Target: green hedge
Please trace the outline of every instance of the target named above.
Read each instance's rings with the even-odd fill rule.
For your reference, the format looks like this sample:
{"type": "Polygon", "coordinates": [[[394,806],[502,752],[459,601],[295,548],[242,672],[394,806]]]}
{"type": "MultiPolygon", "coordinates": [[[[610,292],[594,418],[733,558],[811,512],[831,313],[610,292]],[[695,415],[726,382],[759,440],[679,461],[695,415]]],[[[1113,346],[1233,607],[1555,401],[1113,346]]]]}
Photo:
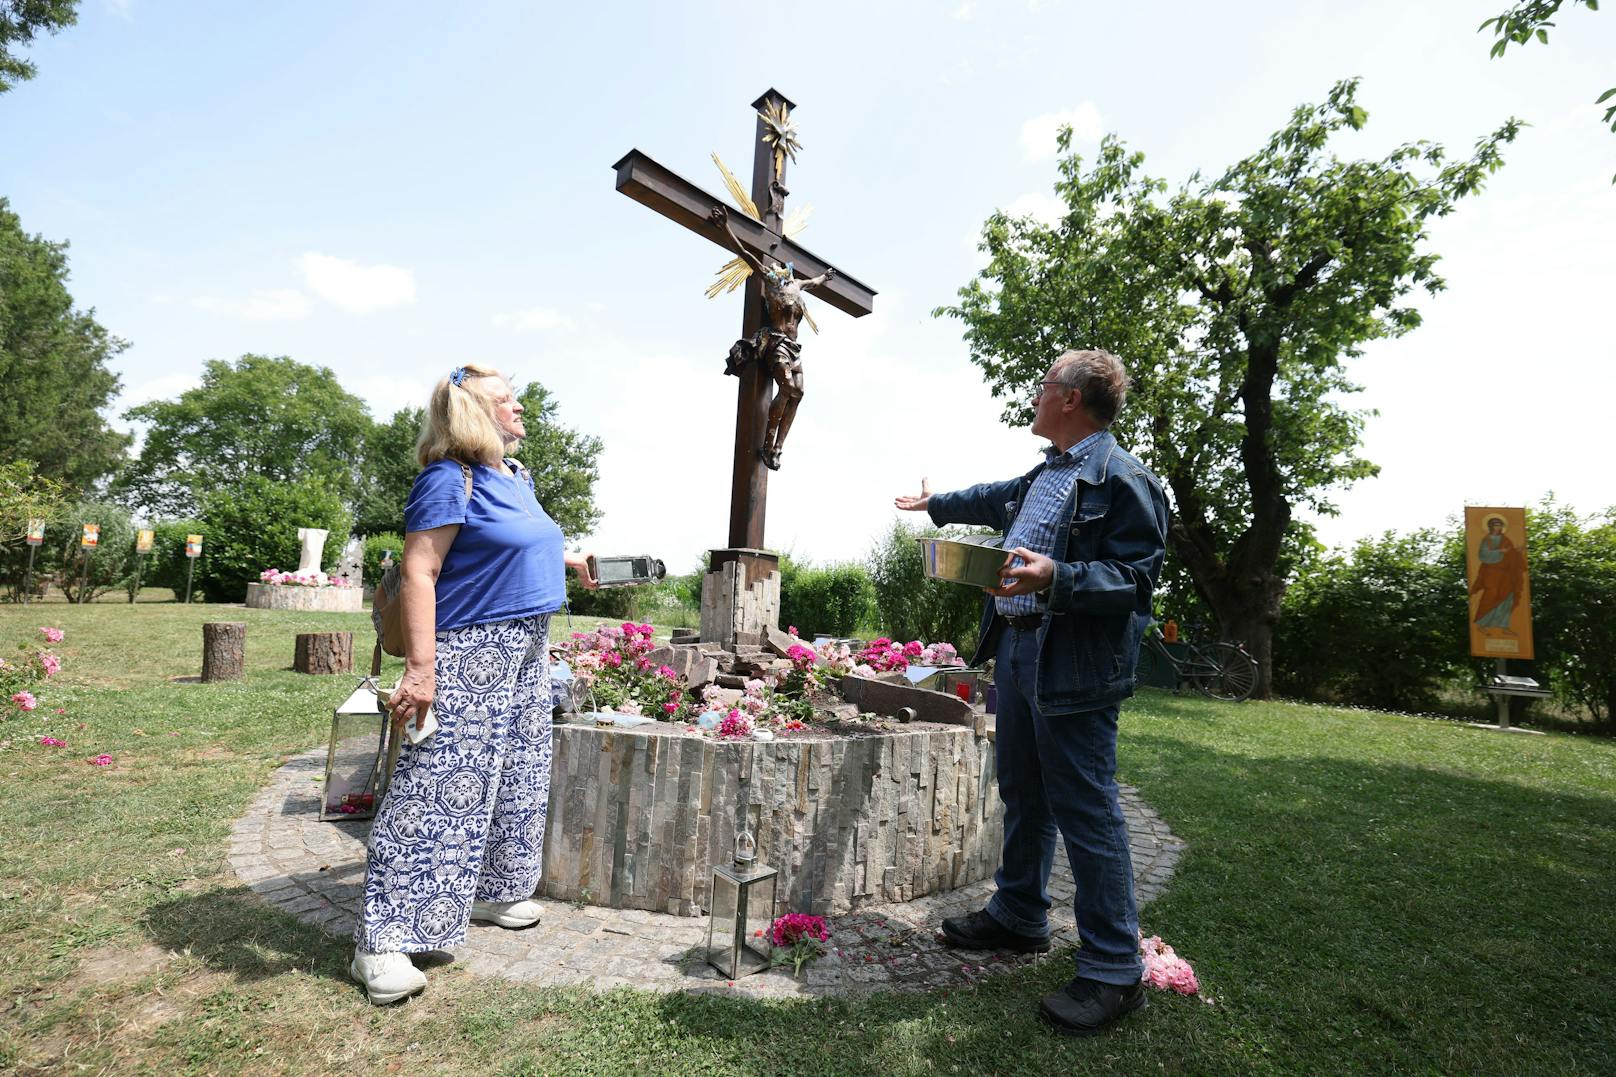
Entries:
{"type": "Polygon", "coordinates": [[[256,582],[264,569],[296,570],[301,546],[297,534],[300,527],[321,528],[330,531],[324,549],[328,564],[349,540],[351,517],[339,494],[323,482],[311,479],[281,482],[250,474],[231,487],[206,491],[201,498],[205,556],[197,567],[197,585],[209,602],[242,602],[249,582],[256,582]]]}
{"type": "Polygon", "coordinates": [[[390,553],[393,562],[401,561],[404,537],[396,533],[384,532],[368,537],[364,540],[363,569],[362,573],[364,583],[372,588],[376,585],[384,571],[380,566],[385,554],[390,553]]]}
{"type": "Polygon", "coordinates": [[[969,533],[958,529],[912,528],[897,519],[890,530],[876,542],[867,563],[883,630],[894,639],[952,643],[967,658],[975,648],[984,597],[981,589],[926,578],[918,538],[940,536],[959,537],[969,533]]]}
{"type": "Polygon", "coordinates": [[[786,555],[781,560],[781,601],[780,624],[797,628],[804,637],[811,638],[817,634],[845,637],[855,634],[870,618],[874,610],[875,592],[868,572],[863,565],[852,563],[816,567],[809,564],[799,565],[786,555]]]}

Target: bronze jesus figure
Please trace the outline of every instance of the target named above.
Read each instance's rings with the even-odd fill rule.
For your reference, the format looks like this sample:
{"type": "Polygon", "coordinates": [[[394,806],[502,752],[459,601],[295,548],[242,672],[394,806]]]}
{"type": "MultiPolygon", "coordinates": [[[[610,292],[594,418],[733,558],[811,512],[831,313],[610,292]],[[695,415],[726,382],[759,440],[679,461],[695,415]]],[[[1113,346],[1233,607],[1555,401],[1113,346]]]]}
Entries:
{"type": "Polygon", "coordinates": [[[751,339],[738,340],[730,350],[725,373],[737,375],[746,362],[764,362],[776,386],[770,409],[768,427],[760,453],[765,464],[772,470],[779,470],[782,447],[804,393],[798,329],[805,312],[802,290],[824,284],[836,274],[833,266],[815,278],[799,280],[794,277],[793,266],[771,258],[772,266],[752,254],[736,237],[729,223],[726,207],[718,206],[709,214],[713,223],[721,228],[740,257],[758,274],[762,283],[766,322],[751,339]]]}

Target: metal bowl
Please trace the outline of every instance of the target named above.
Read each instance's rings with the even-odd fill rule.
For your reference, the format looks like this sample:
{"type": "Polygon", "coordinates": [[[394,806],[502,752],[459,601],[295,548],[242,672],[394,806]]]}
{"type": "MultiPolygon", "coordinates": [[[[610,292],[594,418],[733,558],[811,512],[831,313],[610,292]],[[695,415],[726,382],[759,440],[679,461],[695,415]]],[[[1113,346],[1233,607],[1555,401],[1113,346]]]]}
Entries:
{"type": "Polygon", "coordinates": [[[1000,546],[1002,537],[994,535],[982,535],[963,539],[919,538],[925,572],[928,577],[983,588],[998,587],[1001,576],[1000,572],[1006,557],[1000,546]]]}

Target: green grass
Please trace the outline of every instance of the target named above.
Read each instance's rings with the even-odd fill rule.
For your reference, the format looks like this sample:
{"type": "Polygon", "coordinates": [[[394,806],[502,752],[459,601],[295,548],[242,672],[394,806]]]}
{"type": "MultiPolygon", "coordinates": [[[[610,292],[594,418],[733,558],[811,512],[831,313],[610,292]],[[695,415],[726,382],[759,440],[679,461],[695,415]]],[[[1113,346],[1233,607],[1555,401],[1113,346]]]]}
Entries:
{"type": "Polygon", "coordinates": [[[1036,999],[1070,974],[1058,959],[956,993],[777,1003],[622,991],[607,996],[532,988],[439,969],[427,994],[405,1006],[375,1010],[346,978],[347,947],[267,906],[231,876],[224,860],[230,823],[286,757],[321,742],[346,681],[289,672],[295,631],[366,627],[367,618],[144,603],[0,609],[0,647],[37,635],[40,623],[64,626],[64,674],[41,691],[41,710],[0,722],[0,805],[0,1072],[202,1072],[755,1073],[1380,1072],[1610,1072],[1616,1003],[1616,743],[1579,737],[1503,735],[1445,722],[1281,704],[1224,705],[1147,692],[1124,712],[1121,769],[1190,846],[1164,896],[1145,911],[1145,923],[1194,963],[1211,1002],[1153,993],[1151,1009],[1092,1042],[1053,1038],[1035,1020],[1036,999]],[[230,686],[172,682],[199,672],[202,621],[246,620],[248,680],[230,686]],[[37,746],[44,731],[69,741],[68,750],[37,746]],[[102,751],[117,761],[103,769],[82,762],[102,751]]]}

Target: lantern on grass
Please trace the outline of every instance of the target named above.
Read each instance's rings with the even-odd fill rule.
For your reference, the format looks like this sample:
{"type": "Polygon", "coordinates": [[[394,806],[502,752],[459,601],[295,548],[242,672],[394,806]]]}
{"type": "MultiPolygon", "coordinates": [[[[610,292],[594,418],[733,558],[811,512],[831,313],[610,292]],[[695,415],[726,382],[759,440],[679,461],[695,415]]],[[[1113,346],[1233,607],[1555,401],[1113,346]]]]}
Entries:
{"type": "Polygon", "coordinates": [[[738,835],[733,865],[715,865],[710,898],[711,913],[707,951],[708,961],[730,980],[769,968],[771,943],[769,933],[775,905],[777,870],[757,862],[755,841],[749,831],[743,829],[738,835]]]}
{"type": "Polygon", "coordinates": [[[323,821],[368,819],[373,816],[384,794],[398,750],[397,738],[390,737],[390,721],[382,709],[375,681],[367,676],[334,711],[319,818],[323,821]]]}

